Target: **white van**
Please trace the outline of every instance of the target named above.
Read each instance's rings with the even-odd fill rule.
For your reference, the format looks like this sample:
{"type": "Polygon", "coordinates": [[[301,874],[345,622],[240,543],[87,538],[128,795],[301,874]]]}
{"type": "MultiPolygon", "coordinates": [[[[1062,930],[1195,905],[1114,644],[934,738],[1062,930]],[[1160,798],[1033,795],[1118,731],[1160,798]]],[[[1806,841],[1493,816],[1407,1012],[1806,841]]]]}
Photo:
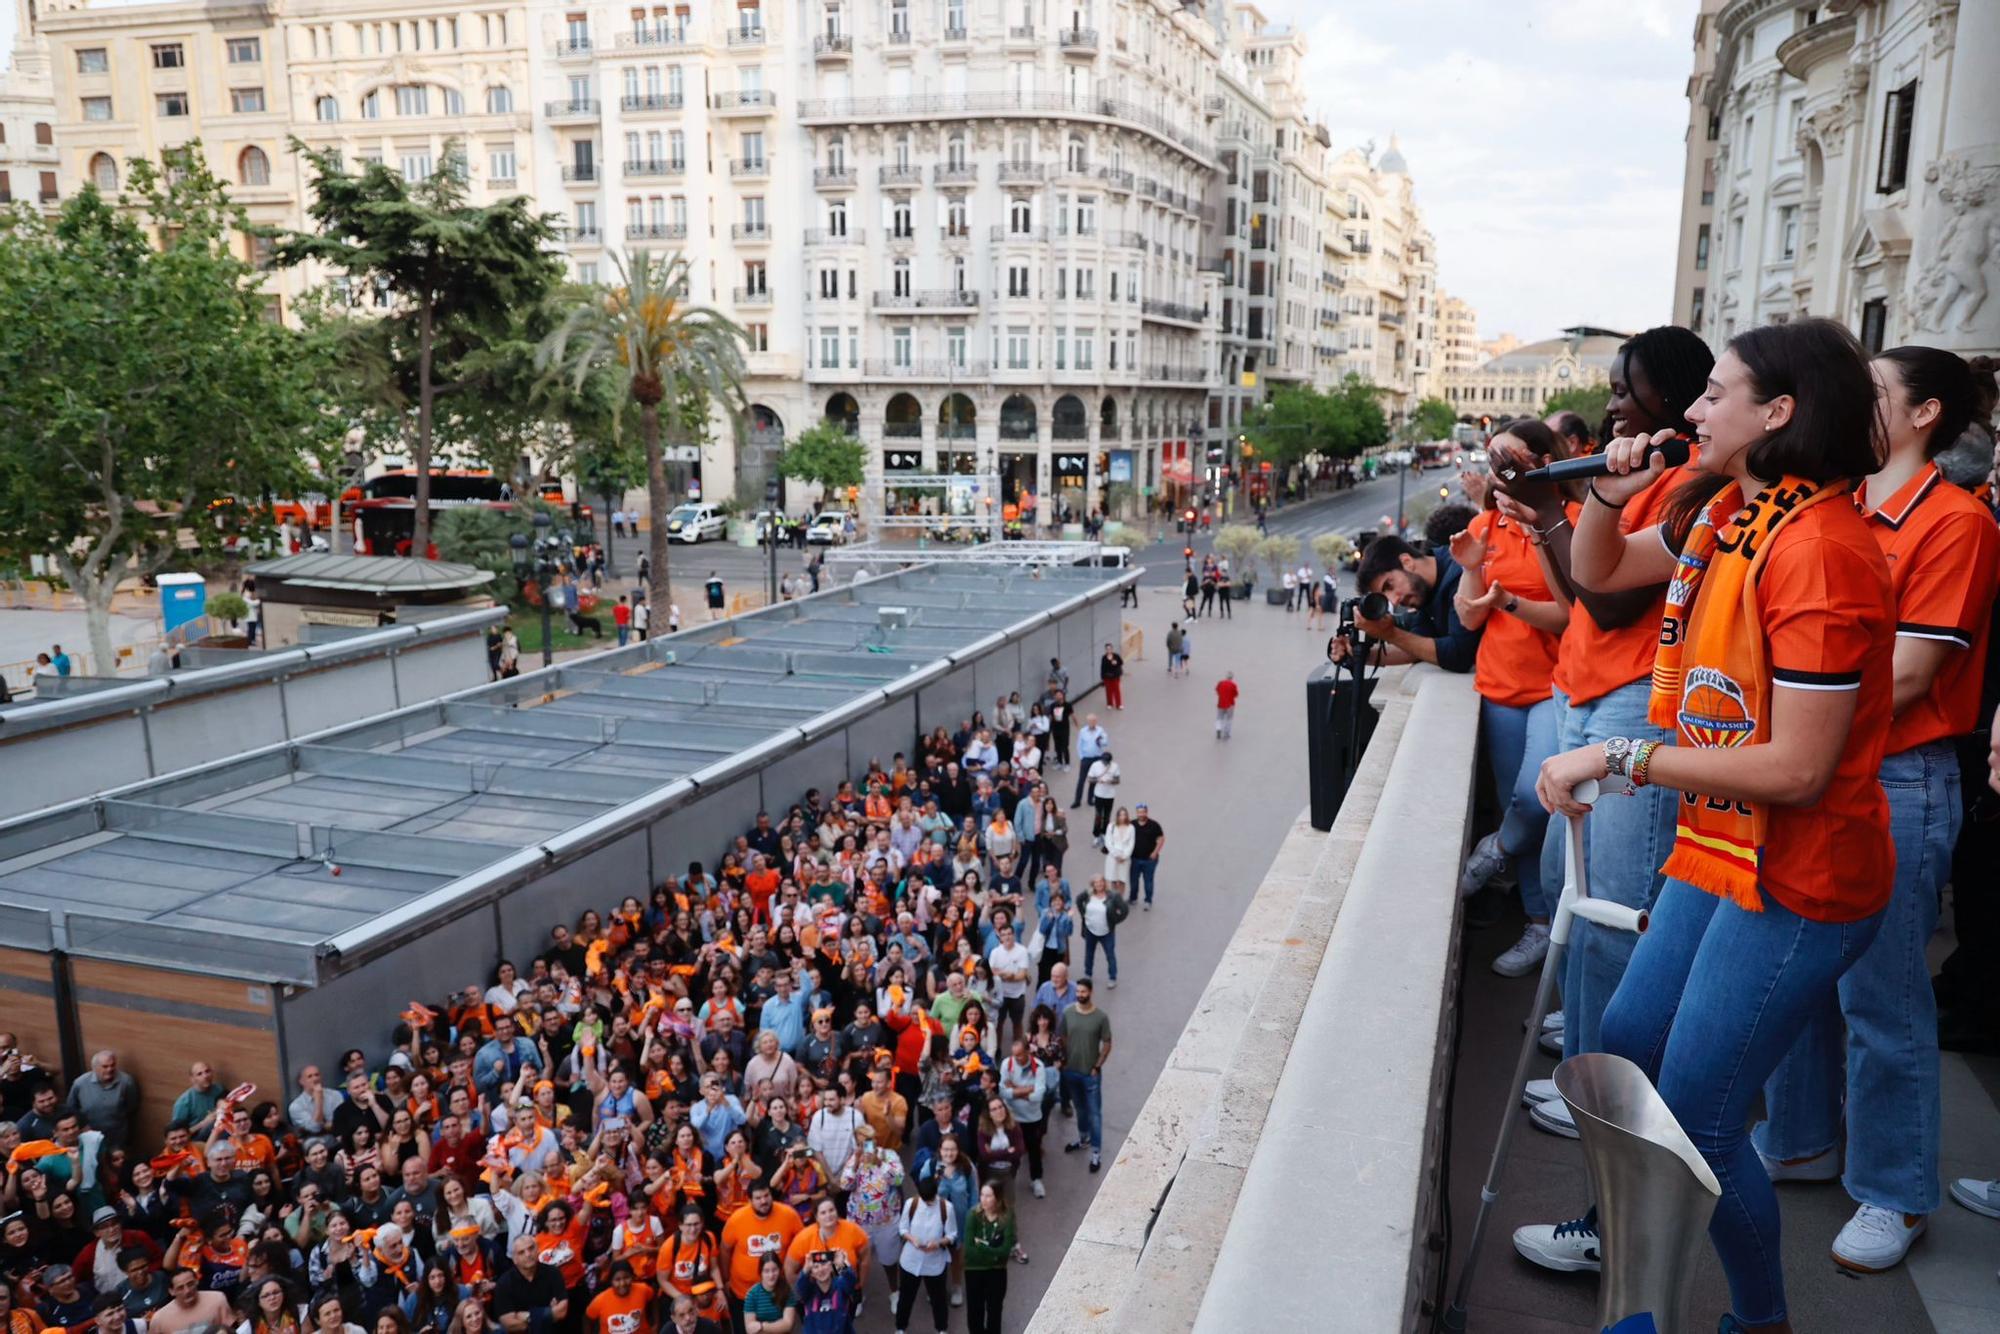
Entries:
{"type": "Polygon", "coordinates": [[[668,540],[694,544],[710,538],[722,538],[726,533],[726,519],[717,506],[705,503],[689,503],[675,507],[667,517],[668,540]]]}

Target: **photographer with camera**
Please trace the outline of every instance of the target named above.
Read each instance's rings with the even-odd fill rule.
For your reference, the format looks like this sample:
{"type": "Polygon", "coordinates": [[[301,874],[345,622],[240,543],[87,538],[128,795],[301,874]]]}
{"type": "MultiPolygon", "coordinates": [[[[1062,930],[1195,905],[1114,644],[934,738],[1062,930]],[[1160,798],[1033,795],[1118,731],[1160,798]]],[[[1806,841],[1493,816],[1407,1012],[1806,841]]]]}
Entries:
{"type": "MultiPolygon", "coordinates": [[[[1427,661],[1451,672],[1468,673],[1475,667],[1481,631],[1466,628],[1453,602],[1463,572],[1445,547],[1434,548],[1426,555],[1394,535],[1382,535],[1368,545],[1356,577],[1361,594],[1353,609],[1353,627],[1372,642],[1367,654],[1368,665],[1385,666],[1427,661]],[[1410,629],[1392,619],[1392,607],[1412,613],[1410,629]]],[[[1329,646],[1329,657],[1336,662],[1346,662],[1355,647],[1354,638],[1342,632],[1329,646]]]]}

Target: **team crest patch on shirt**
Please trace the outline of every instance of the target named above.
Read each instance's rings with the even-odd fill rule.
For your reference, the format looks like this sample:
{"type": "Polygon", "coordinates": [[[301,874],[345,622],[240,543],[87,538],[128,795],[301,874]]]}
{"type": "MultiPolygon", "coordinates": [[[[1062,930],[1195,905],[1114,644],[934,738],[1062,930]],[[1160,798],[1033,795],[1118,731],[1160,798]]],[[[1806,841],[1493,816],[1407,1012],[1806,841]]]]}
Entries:
{"type": "Polygon", "coordinates": [[[1755,733],[1756,721],[1750,714],[1741,685],[1724,673],[1708,666],[1697,666],[1687,673],[1678,720],[1685,735],[1698,746],[1711,748],[1734,747],[1747,743],[1755,733]]]}

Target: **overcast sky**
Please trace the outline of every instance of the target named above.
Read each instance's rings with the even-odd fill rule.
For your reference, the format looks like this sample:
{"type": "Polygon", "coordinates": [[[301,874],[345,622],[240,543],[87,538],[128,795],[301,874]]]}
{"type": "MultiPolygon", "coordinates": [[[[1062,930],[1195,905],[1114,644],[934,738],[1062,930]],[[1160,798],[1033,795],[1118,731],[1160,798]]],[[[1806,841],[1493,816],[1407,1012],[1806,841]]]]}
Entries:
{"type": "MultiPolygon", "coordinates": [[[[1687,110],[1684,94],[1696,0],[1264,0],[1267,16],[1301,25],[1309,42],[1309,82],[1337,150],[1374,139],[1379,153],[1398,134],[1424,213],[1438,240],[1441,287],[1473,303],[1486,339],[1506,330],[1532,341],[1581,322],[1633,331],[1668,318],[1687,110]]],[[[13,6],[0,4],[0,53],[12,49],[13,6]]]]}
{"type": "Polygon", "coordinates": [[[1397,133],[1425,216],[1438,241],[1440,286],[1474,304],[1485,339],[1507,330],[1529,341],[1581,322],[1634,331],[1670,317],[1695,0],[1264,0],[1266,16],[1300,25],[1307,35],[1315,110],[1329,127],[1335,151],[1374,139],[1379,153],[1397,133]]]}

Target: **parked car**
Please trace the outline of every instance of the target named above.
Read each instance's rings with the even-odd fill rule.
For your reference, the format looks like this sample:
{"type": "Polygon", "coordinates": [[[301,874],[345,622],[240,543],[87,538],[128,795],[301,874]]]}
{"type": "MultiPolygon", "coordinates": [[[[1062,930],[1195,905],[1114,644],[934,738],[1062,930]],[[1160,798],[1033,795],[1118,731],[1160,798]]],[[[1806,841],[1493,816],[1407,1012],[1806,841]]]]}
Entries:
{"type": "Polygon", "coordinates": [[[694,544],[710,538],[722,538],[726,533],[726,518],[716,506],[704,503],[678,505],[669,514],[667,520],[668,540],[694,544]]]}
{"type": "Polygon", "coordinates": [[[807,540],[809,544],[831,545],[843,543],[846,539],[846,534],[849,517],[845,511],[825,510],[814,517],[807,531],[807,540]]]}
{"type": "Polygon", "coordinates": [[[782,517],[772,510],[760,509],[753,514],[750,521],[755,538],[758,543],[766,542],[770,538],[775,520],[782,517]]]}

